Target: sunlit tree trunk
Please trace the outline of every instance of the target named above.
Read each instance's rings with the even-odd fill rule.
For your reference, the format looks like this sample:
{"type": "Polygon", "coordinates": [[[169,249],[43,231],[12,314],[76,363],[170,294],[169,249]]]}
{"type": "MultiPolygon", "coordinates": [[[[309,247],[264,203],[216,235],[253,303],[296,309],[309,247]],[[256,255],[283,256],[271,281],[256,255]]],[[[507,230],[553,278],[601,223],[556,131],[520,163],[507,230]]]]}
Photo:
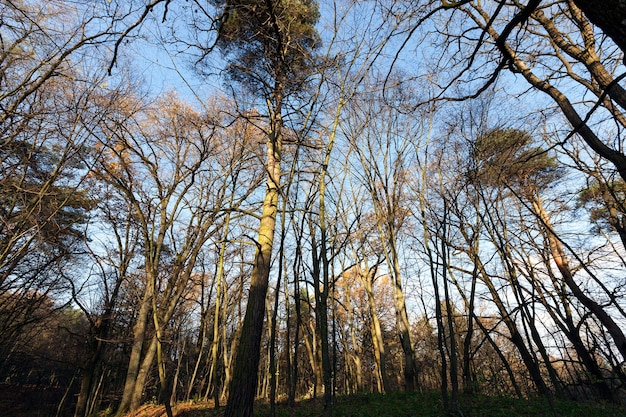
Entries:
{"type": "Polygon", "coordinates": [[[560,241],[557,237],[552,226],[550,219],[542,204],[538,196],[532,203],[534,209],[542,224],[546,231],[548,242],[553,259],[565,282],[575,296],[590,312],[594,314],[605,327],[613,339],[616,347],[622,356],[622,358],[626,358],[626,337],[621,328],[606,311],[605,309],[587,295],[576,282],[569,264],[568,258],[560,241]]]}
{"type": "Polygon", "coordinates": [[[400,267],[395,239],[393,230],[389,230],[389,246],[391,262],[393,266],[394,301],[396,316],[396,321],[398,328],[400,340],[404,356],[404,376],[405,388],[408,392],[417,389],[417,368],[416,364],[410,325],[407,312],[400,267]]]}
{"type": "Polygon", "coordinates": [[[306,328],[306,333],[303,338],[310,366],[315,378],[313,390],[313,397],[317,399],[318,391],[323,385],[323,376],[321,366],[321,358],[319,346],[319,337],[317,334],[317,327],[312,321],[311,317],[306,317],[306,320],[302,320],[302,326],[306,328]]]}
{"type": "Polygon", "coordinates": [[[385,345],[382,333],[379,316],[377,311],[375,295],[373,289],[373,282],[377,268],[376,267],[370,268],[366,266],[365,270],[359,271],[359,276],[362,280],[365,291],[367,295],[367,299],[371,321],[370,330],[374,352],[375,366],[375,374],[378,393],[385,393],[389,391],[389,383],[386,368],[386,358],[385,345]]]}
{"type": "Polygon", "coordinates": [[[156,344],[156,353],[159,382],[160,399],[164,404],[166,411],[167,417],[173,417],[172,409],[170,404],[171,394],[169,391],[168,383],[166,375],[166,366],[163,354],[162,344],[163,336],[163,331],[161,321],[160,322],[157,306],[156,297],[153,297],[153,306],[152,310],[155,333],[154,341],[156,344]]]}
{"type": "Polygon", "coordinates": [[[281,109],[282,96],[280,94],[281,88],[277,87],[270,132],[267,138],[267,158],[266,162],[267,184],[256,245],[257,249],[254,260],[246,312],[242,325],[241,334],[235,358],[233,373],[229,391],[229,396],[225,417],[251,417],[253,413],[253,403],[257,380],[257,372],[260,359],[260,349],[265,310],[265,300],[267,292],[275,230],[280,185],[282,141],[281,124],[282,124],[281,109]]]}

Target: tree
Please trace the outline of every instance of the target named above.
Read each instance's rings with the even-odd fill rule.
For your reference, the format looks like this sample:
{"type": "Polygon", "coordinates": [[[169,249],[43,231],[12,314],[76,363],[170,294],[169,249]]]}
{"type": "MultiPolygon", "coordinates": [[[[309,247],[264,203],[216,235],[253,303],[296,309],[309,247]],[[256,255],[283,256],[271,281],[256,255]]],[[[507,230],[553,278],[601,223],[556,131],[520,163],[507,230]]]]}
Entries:
{"type": "MultiPolygon", "coordinates": [[[[613,338],[617,349],[624,358],[625,352],[626,340],[620,328],[604,307],[586,293],[575,280],[575,269],[571,266],[565,248],[554,227],[540,194],[559,178],[562,170],[558,168],[556,160],[543,149],[532,146],[532,137],[525,131],[494,129],[479,137],[475,145],[473,154],[479,160],[476,177],[479,181],[507,187],[516,197],[530,205],[532,212],[536,217],[550,253],[551,260],[556,266],[563,280],[576,299],[598,318],[613,338]]],[[[580,350],[580,356],[586,360],[591,372],[599,373],[592,358],[588,357],[582,346],[582,342],[569,318],[570,323],[568,333],[574,346],[580,350]]],[[[566,307],[569,301],[563,300],[566,307]]]]}
{"type": "MultiPolygon", "coordinates": [[[[432,74],[440,88],[437,100],[448,99],[461,100],[476,97],[486,91],[498,81],[507,79],[504,73],[508,70],[512,75],[523,79],[532,87],[530,95],[543,94],[555,103],[571,127],[564,140],[575,134],[581,137],[591,149],[611,163],[622,178],[626,178],[626,160],[619,135],[604,135],[601,120],[623,128],[624,122],[623,110],[626,106],[626,95],[619,78],[614,75],[619,49],[602,43],[588,17],[577,4],[583,5],[586,11],[603,10],[597,14],[607,17],[611,14],[589,2],[570,0],[549,3],[533,0],[524,5],[520,2],[508,4],[501,2],[494,6],[464,1],[452,2],[444,1],[439,5],[426,5],[428,16],[441,16],[446,27],[438,42],[454,59],[446,61],[447,71],[439,68],[432,74]],[[586,94],[594,95],[593,101],[585,101],[586,94]]],[[[614,9],[617,2],[607,1],[614,9]]],[[[619,10],[615,16],[621,15],[619,10]]]]}
{"type": "Polygon", "coordinates": [[[168,409],[170,395],[163,351],[164,334],[195,270],[203,245],[218,228],[227,182],[215,180],[222,173],[210,165],[212,160],[228,143],[219,143],[213,140],[219,115],[199,113],[173,95],[167,96],[147,107],[134,97],[123,97],[118,104],[118,110],[104,121],[103,126],[94,133],[99,141],[97,147],[103,155],[93,169],[94,175],[111,185],[121,200],[125,201],[138,230],[141,244],[141,256],[142,295],[138,294],[139,308],[133,330],[133,341],[123,396],[118,413],[136,409],[140,404],[147,375],[156,356],[161,389],[160,397],[168,409]]]}
{"type": "Polygon", "coordinates": [[[585,207],[589,211],[590,221],[597,226],[600,231],[606,229],[617,232],[621,241],[623,246],[626,247],[626,226],[624,217],[626,213],[626,206],[624,205],[626,188],[624,180],[607,178],[602,171],[591,167],[585,167],[584,164],[581,168],[589,175],[588,185],[579,192],[578,201],[581,207],[585,207]]]}
{"type": "MultiPolygon", "coordinates": [[[[59,413],[66,415],[71,404],[77,373],[75,364],[81,362],[86,354],[82,340],[88,327],[80,311],[67,307],[60,308],[52,299],[48,298],[43,302],[37,301],[37,306],[31,315],[38,318],[24,325],[19,333],[14,336],[11,355],[3,362],[0,373],[5,381],[3,389],[14,394],[29,393],[31,400],[22,412],[43,411],[45,406],[55,406],[59,413]]],[[[20,303],[30,303],[30,300],[23,300],[7,295],[2,295],[4,305],[11,299],[14,308],[19,311],[24,310],[20,303]]],[[[2,408],[7,411],[7,404],[2,408]]],[[[0,317],[5,315],[0,312],[0,317]]],[[[12,407],[10,401],[8,407],[12,407]]]]}
{"type": "MultiPolygon", "coordinates": [[[[85,187],[83,159],[89,144],[89,131],[97,122],[91,117],[101,78],[94,75],[91,68],[77,64],[78,57],[108,37],[108,26],[90,13],[76,19],[77,10],[70,5],[57,3],[35,4],[31,2],[1,2],[0,9],[3,19],[0,43],[0,220],[0,293],[23,299],[19,306],[31,306],[26,310],[13,312],[5,317],[0,328],[2,339],[8,342],[16,337],[22,326],[35,318],[30,314],[39,302],[44,302],[55,293],[71,292],[72,281],[63,273],[84,250],[84,226],[96,202],[85,187]]],[[[0,348],[0,363],[4,357],[2,351],[6,345],[0,348]]],[[[0,301],[0,311],[8,307],[0,301]]]]}
{"type": "Polygon", "coordinates": [[[626,52],[626,30],[624,27],[624,21],[626,18],[626,5],[622,2],[618,0],[603,0],[599,1],[583,0],[574,0],[575,4],[582,10],[590,21],[601,29],[608,36],[612,39],[623,52],[626,52]]]}
{"type": "Polygon", "coordinates": [[[316,2],[308,0],[296,1],[259,1],[255,0],[233,1],[228,0],[216,2],[221,11],[216,45],[228,60],[226,71],[229,78],[256,96],[266,101],[268,113],[266,132],[267,159],[265,165],[267,176],[267,184],[256,245],[257,249],[254,260],[247,306],[236,356],[226,412],[226,416],[252,416],[254,395],[256,386],[267,291],[276,223],[278,199],[280,194],[281,156],[283,149],[283,106],[287,97],[302,90],[311,72],[314,62],[312,52],[321,43],[314,27],[319,15],[316,2]]]}
{"type": "MultiPolygon", "coordinates": [[[[98,219],[95,223],[101,228],[101,232],[107,231],[113,237],[111,246],[106,247],[104,253],[100,254],[96,244],[90,245],[90,250],[97,272],[92,275],[98,276],[98,303],[90,306],[88,297],[94,294],[73,293],[74,301],[84,313],[89,325],[89,330],[85,342],[87,357],[81,365],[80,385],[74,417],[84,417],[93,413],[98,393],[97,377],[104,374],[102,363],[105,357],[107,346],[115,326],[115,315],[121,294],[122,286],[126,283],[131,270],[131,264],[135,258],[139,240],[138,229],[131,205],[117,196],[111,185],[97,181],[89,181],[95,189],[99,189],[98,200],[108,202],[99,207],[92,220],[98,219]]],[[[94,230],[88,229],[89,235],[94,230]]],[[[85,278],[90,281],[92,276],[85,278]]]]}
{"type": "MultiPolygon", "coordinates": [[[[592,23],[600,28],[606,35],[612,39],[621,50],[626,52],[626,31],[623,23],[626,16],[626,5],[622,2],[618,0],[602,0],[598,1],[586,0],[573,0],[572,2],[579,8],[592,23]]],[[[524,23],[524,19],[527,19],[541,4],[541,0],[532,0],[527,3],[522,12],[514,20],[516,24],[524,23]]],[[[457,1],[442,0],[442,5],[447,8],[459,6],[468,2],[463,0],[457,1]]]]}
{"type": "MultiPolygon", "coordinates": [[[[384,255],[389,273],[392,278],[397,331],[404,354],[404,383],[406,391],[412,391],[418,388],[418,378],[413,345],[405,298],[400,255],[400,242],[402,230],[408,211],[406,207],[409,197],[406,191],[406,176],[408,175],[409,155],[414,150],[410,140],[420,136],[418,120],[416,123],[411,120],[414,115],[405,116],[399,112],[382,97],[364,93],[360,99],[355,101],[350,117],[355,120],[346,122],[346,127],[353,150],[358,157],[360,164],[356,171],[362,173],[362,183],[369,194],[375,218],[378,235],[381,242],[380,247],[384,255]]],[[[399,86],[383,91],[389,101],[401,101],[399,86]]]]}

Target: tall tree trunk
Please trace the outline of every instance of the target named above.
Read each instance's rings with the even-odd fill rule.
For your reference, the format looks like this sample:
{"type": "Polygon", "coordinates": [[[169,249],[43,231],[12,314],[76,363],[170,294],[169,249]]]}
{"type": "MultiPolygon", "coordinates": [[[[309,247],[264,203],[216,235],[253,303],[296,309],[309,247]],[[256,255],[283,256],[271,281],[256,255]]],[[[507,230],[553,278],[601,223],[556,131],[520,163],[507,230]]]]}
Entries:
{"type": "MultiPolygon", "coordinates": [[[[312,270],[313,284],[315,292],[315,322],[320,344],[322,382],[324,390],[323,395],[323,415],[330,415],[332,408],[332,392],[329,347],[328,322],[327,311],[328,289],[328,279],[322,275],[328,272],[324,264],[328,262],[323,260],[324,256],[325,245],[322,242],[319,254],[315,237],[315,229],[311,225],[312,241],[312,270]],[[320,270],[320,262],[323,266],[323,271],[320,270]]],[[[322,239],[325,239],[325,234],[322,232],[322,239]]]]}
{"type": "Polygon", "coordinates": [[[449,341],[450,374],[451,386],[451,395],[448,412],[453,415],[463,415],[460,408],[459,397],[458,364],[457,337],[456,327],[454,321],[455,313],[450,295],[448,280],[448,271],[450,267],[448,261],[447,241],[448,229],[448,204],[444,200],[443,214],[441,228],[442,232],[441,241],[441,255],[444,295],[444,299],[446,312],[449,341]]]}
{"type": "MultiPolygon", "coordinates": [[[[254,261],[247,305],[235,358],[233,373],[225,415],[227,417],[252,417],[254,400],[258,375],[258,367],[260,360],[260,351],[265,310],[265,301],[267,292],[275,230],[281,171],[280,167],[282,146],[281,127],[282,122],[280,105],[275,105],[271,129],[267,139],[267,157],[266,168],[268,177],[257,241],[257,248],[254,261]]],[[[276,103],[280,104],[281,98],[276,98],[276,103]]]]}
{"type": "Polygon", "coordinates": [[[349,393],[357,393],[362,391],[363,385],[362,379],[361,352],[361,347],[357,341],[356,332],[356,327],[354,321],[354,308],[351,301],[350,287],[346,284],[346,298],[345,303],[348,317],[349,337],[351,344],[351,349],[345,348],[347,357],[346,360],[351,369],[350,376],[349,393]]]}
{"type": "Polygon", "coordinates": [[[424,232],[424,244],[429,262],[430,275],[434,293],[435,300],[435,318],[437,326],[437,345],[441,362],[441,370],[440,374],[441,378],[440,390],[445,411],[449,413],[448,384],[448,377],[447,360],[445,348],[445,327],[443,321],[442,301],[440,295],[438,276],[438,264],[435,259],[433,251],[430,247],[430,235],[425,220],[423,220],[424,232]]]}
{"type": "MultiPolygon", "coordinates": [[[[464,294],[463,296],[467,303],[467,330],[463,344],[463,363],[462,368],[463,388],[463,392],[467,394],[472,394],[478,391],[477,382],[472,371],[472,355],[471,351],[472,347],[472,341],[474,333],[474,309],[476,290],[476,286],[478,275],[478,270],[474,260],[474,265],[472,271],[471,288],[468,302],[464,294]]],[[[471,243],[478,245],[478,239],[477,239],[471,243]]]]}
{"type": "MultiPolygon", "coordinates": [[[[296,257],[293,265],[294,287],[294,310],[295,314],[293,358],[292,365],[292,370],[290,368],[292,384],[291,389],[288,394],[288,404],[291,406],[295,405],[295,400],[298,383],[298,365],[299,357],[300,335],[300,326],[302,325],[301,304],[301,300],[299,275],[299,265],[302,258],[300,238],[299,240],[298,238],[296,246],[296,257]]],[[[300,226],[300,230],[304,229],[300,226]]],[[[304,222],[304,216],[302,216],[303,220],[304,222]]]]}
{"type": "Polygon", "coordinates": [[[371,321],[370,330],[374,352],[377,388],[379,393],[385,393],[389,392],[389,383],[386,368],[386,358],[385,347],[379,317],[377,311],[375,300],[375,296],[373,292],[373,281],[377,268],[375,266],[359,272],[366,293],[371,321]]]}
{"type": "MultiPolygon", "coordinates": [[[[285,320],[286,324],[284,342],[284,349],[286,361],[285,368],[286,372],[286,390],[288,399],[288,403],[291,407],[291,394],[295,381],[293,380],[292,367],[293,355],[291,346],[291,325],[292,317],[289,289],[289,279],[285,278],[284,283],[284,294],[285,320]]],[[[287,268],[287,263],[285,261],[282,267],[286,272],[287,268]]]]}
{"type": "MultiPolygon", "coordinates": [[[[215,308],[213,320],[213,337],[211,346],[210,367],[208,382],[209,386],[207,389],[207,398],[212,388],[214,395],[215,401],[215,408],[219,407],[219,395],[215,394],[218,392],[218,354],[221,330],[220,329],[221,307],[222,298],[225,291],[224,276],[224,267],[227,239],[229,231],[230,219],[230,212],[226,214],[224,226],[224,231],[220,248],[217,271],[216,274],[217,281],[216,286],[216,291],[215,308]]],[[[230,203],[231,207],[235,193],[232,193],[230,203]]]]}
{"type": "Polygon", "coordinates": [[[321,358],[319,344],[319,337],[317,334],[317,325],[311,322],[310,317],[308,323],[303,323],[306,329],[308,334],[304,336],[304,341],[306,350],[310,365],[315,377],[313,392],[313,398],[317,398],[318,389],[323,386],[323,376],[321,366],[321,358]]]}
{"type": "Polygon", "coordinates": [[[418,388],[417,379],[417,368],[411,334],[411,329],[408,317],[402,282],[400,266],[396,246],[395,237],[391,249],[393,269],[394,293],[394,303],[396,315],[396,321],[398,328],[400,340],[404,356],[404,374],[405,390],[410,392],[418,388]]]}
{"type": "Polygon", "coordinates": [[[163,335],[160,320],[159,321],[156,305],[156,301],[153,304],[153,317],[155,328],[155,334],[154,341],[156,344],[156,352],[159,381],[159,395],[160,399],[164,404],[166,411],[167,417],[173,417],[170,401],[171,395],[169,388],[168,379],[166,375],[166,366],[163,353],[162,344],[162,339],[163,335]]]}
{"type": "MultiPolygon", "coordinates": [[[[207,331],[206,314],[207,310],[201,311],[201,322],[199,326],[199,346],[196,347],[197,356],[193,370],[187,383],[187,388],[185,396],[185,400],[189,401],[191,397],[191,394],[196,383],[196,380],[200,366],[204,358],[204,354],[206,345],[207,335],[206,336],[207,331]]],[[[200,389],[202,388],[204,381],[202,378],[200,381],[200,389]]],[[[201,290],[204,292],[204,289],[201,290]]]]}
{"type": "MultiPolygon", "coordinates": [[[[227,326],[222,326],[222,350],[224,379],[220,398],[223,402],[226,398],[226,395],[232,379],[233,356],[237,349],[237,343],[239,339],[239,335],[241,332],[241,323],[239,322],[234,336],[233,336],[229,347],[227,336],[227,326]]],[[[227,323],[226,316],[226,310],[224,309],[222,321],[227,323]]]]}
{"type": "Polygon", "coordinates": [[[286,207],[283,205],[282,216],[281,233],[279,255],[279,268],[273,308],[271,312],[270,331],[269,365],[270,381],[270,412],[272,416],[275,416],[276,410],[275,406],[277,391],[277,369],[276,365],[275,352],[277,340],[276,334],[279,303],[281,286],[283,271],[283,251],[286,232],[285,231],[285,215],[286,207]]]}

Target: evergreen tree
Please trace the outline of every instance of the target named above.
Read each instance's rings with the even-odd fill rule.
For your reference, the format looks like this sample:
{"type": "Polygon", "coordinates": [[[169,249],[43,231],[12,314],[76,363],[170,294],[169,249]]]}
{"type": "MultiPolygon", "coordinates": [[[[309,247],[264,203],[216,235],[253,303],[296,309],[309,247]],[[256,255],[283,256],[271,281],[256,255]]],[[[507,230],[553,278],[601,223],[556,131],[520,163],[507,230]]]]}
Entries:
{"type": "Polygon", "coordinates": [[[280,187],[282,143],[283,105],[286,97],[303,90],[315,66],[314,50],[320,45],[320,39],[314,26],[319,16],[317,2],[309,0],[228,0],[216,2],[222,11],[216,45],[228,61],[226,72],[228,78],[267,103],[268,116],[266,137],[267,157],[265,167],[267,174],[267,186],[262,210],[247,306],[235,359],[226,412],[227,417],[253,415],[253,402],[256,388],[266,297],[268,285],[280,187]]]}

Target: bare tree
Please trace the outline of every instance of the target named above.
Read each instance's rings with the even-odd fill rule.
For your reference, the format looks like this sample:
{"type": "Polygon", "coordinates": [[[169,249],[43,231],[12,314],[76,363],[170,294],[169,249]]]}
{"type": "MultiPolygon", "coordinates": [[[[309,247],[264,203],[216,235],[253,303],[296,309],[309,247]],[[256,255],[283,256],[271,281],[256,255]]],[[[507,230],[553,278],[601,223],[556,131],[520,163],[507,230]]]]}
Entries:
{"type": "Polygon", "coordinates": [[[103,159],[94,169],[96,175],[109,182],[130,206],[140,232],[145,278],[143,295],[139,295],[140,307],[134,329],[134,339],[123,398],[118,411],[136,408],[140,402],[147,373],[156,354],[163,400],[169,402],[162,345],[165,329],[187,287],[203,243],[213,234],[222,203],[219,199],[226,183],[215,181],[213,175],[219,175],[209,164],[209,158],[219,151],[212,139],[216,124],[210,121],[215,115],[202,115],[174,97],[166,97],[149,108],[144,108],[141,101],[126,97],[120,105],[119,113],[108,119],[102,128],[93,134],[100,135],[103,159]]]}

